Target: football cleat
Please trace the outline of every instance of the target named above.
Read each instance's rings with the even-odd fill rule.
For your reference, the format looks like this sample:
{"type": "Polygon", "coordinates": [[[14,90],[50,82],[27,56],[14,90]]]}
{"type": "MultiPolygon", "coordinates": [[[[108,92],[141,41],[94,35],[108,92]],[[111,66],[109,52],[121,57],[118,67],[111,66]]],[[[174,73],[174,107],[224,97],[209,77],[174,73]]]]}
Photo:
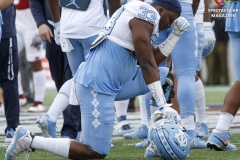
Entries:
{"type": "Polygon", "coordinates": [[[148,128],[146,125],[142,124],[140,128],[132,132],[127,133],[123,135],[125,139],[129,139],[140,138],[147,138],[148,128]]]}
{"type": "Polygon", "coordinates": [[[235,145],[231,144],[229,140],[231,137],[231,135],[229,131],[221,133],[217,133],[213,131],[209,137],[207,143],[207,147],[211,149],[211,150],[222,151],[228,151],[228,150],[232,151],[237,150],[237,147],[235,145]]]}
{"type": "Polygon", "coordinates": [[[199,137],[207,138],[209,133],[209,129],[207,124],[206,123],[202,123],[196,122],[195,129],[196,135],[199,137]]]}
{"type": "Polygon", "coordinates": [[[14,130],[12,128],[8,128],[6,132],[6,134],[5,141],[3,142],[7,143],[11,143],[12,140],[14,135],[14,130]]]}
{"type": "MultiPolygon", "coordinates": [[[[23,127],[19,127],[17,128],[12,141],[8,148],[7,148],[5,156],[6,160],[14,160],[14,158],[24,151],[29,152],[31,152],[35,150],[30,148],[33,139],[35,136],[35,135],[31,133],[23,127]]],[[[28,156],[28,153],[27,154],[28,156]]]]}
{"type": "Polygon", "coordinates": [[[45,137],[49,137],[56,138],[56,122],[54,122],[50,119],[48,114],[44,114],[42,115],[38,118],[36,122],[38,125],[38,126],[42,131],[43,136],[45,137]]]}
{"type": "Polygon", "coordinates": [[[146,149],[145,151],[145,155],[143,155],[147,158],[154,158],[159,157],[158,152],[157,154],[151,146],[153,145],[149,145],[146,149]]]}
{"type": "Polygon", "coordinates": [[[195,149],[203,149],[207,148],[207,144],[203,139],[199,137],[195,137],[190,143],[190,148],[195,149]]]}
{"type": "Polygon", "coordinates": [[[148,138],[143,139],[141,142],[140,142],[135,145],[136,148],[147,148],[149,144],[148,138]]]}
{"type": "Polygon", "coordinates": [[[118,135],[125,135],[123,134],[128,133],[134,131],[130,126],[127,120],[126,119],[126,115],[123,115],[117,118],[117,120],[118,122],[116,126],[116,130],[118,135]]]}

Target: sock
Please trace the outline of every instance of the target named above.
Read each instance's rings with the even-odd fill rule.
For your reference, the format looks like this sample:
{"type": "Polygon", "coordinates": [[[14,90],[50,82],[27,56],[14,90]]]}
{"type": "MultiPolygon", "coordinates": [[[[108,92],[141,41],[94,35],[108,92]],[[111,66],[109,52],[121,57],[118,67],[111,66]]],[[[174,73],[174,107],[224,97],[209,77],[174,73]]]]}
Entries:
{"type": "Polygon", "coordinates": [[[71,85],[73,81],[71,78],[70,80],[66,81],[60,89],[59,92],[55,98],[47,113],[48,114],[50,119],[54,122],[56,122],[58,117],[59,117],[64,110],[65,110],[69,103],[69,98],[70,90],[72,85],[71,85]]]}
{"type": "Polygon", "coordinates": [[[35,92],[34,101],[42,102],[44,101],[45,91],[46,75],[44,70],[40,70],[42,71],[33,72],[33,80],[34,88],[35,92]]]}
{"type": "Polygon", "coordinates": [[[35,149],[39,149],[47,151],[58,155],[64,157],[68,158],[69,154],[70,145],[71,141],[71,139],[65,138],[45,138],[37,136],[35,136],[32,142],[31,147],[31,148],[35,149]]]}
{"type": "Polygon", "coordinates": [[[189,137],[189,142],[190,142],[195,138],[196,134],[194,128],[195,130],[194,116],[181,116],[181,124],[186,130],[186,132],[189,137]]]}
{"type": "Polygon", "coordinates": [[[138,95],[140,108],[141,120],[141,125],[145,125],[148,126],[149,122],[147,114],[146,105],[145,99],[145,95],[140,95],[139,97],[138,95]]]}
{"type": "Polygon", "coordinates": [[[234,117],[232,114],[225,112],[221,112],[221,113],[216,126],[216,130],[220,131],[218,132],[224,131],[224,132],[229,130],[229,129],[234,117]]]}
{"type": "Polygon", "coordinates": [[[194,130],[195,129],[194,116],[181,116],[181,124],[184,128],[185,127],[186,130],[194,130]]]}
{"type": "Polygon", "coordinates": [[[200,78],[199,77],[198,81],[195,82],[195,87],[196,101],[195,108],[196,118],[196,122],[202,123],[206,123],[205,111],[206,107],[205,100],[205,96],[204,87],[202,82],[200,78]]]}
{"type": "Polygon", "coordinates": [[[123,115],[127,115],[127,110],[129,102],[129,99],[126,100],[119,101],[115,101],[114,103],[115,107],[115,111],[117,118],[123,115]]]}

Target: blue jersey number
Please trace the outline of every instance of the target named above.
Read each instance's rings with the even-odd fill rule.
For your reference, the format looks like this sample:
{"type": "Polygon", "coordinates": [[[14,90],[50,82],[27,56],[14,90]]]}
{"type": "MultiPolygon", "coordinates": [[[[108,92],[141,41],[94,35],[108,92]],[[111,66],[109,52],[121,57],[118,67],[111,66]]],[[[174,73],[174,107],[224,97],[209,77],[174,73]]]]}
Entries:
{"type": "Polygon", "coordinates": [[[146,20],[153,24],[154,24],[157,16],[155,12],[153,10],[149,10],[149,9],[144,7],[140,7],[141,11],[142,9],[141,15],[140,13],[138,14],[139,18],[144,19],[142,20],[146,20]]]}

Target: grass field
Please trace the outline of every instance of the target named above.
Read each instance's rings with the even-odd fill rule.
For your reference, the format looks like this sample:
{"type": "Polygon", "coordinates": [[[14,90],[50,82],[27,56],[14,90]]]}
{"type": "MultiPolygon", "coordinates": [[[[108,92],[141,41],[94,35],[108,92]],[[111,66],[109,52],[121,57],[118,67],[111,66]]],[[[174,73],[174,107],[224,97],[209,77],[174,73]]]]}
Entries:
{"type": "MultiPolygon", "coordinates": [[[[111,149],[110,154],[104,159],[111,160],[144,160],[149,158],[144,158],[144,153],[145,149],[138,149],[134,147],[134,143],[139,142],[139,139],[135,140],[113,140],[114,148],[111,149]]],[[[214,151],[207,149],[191,149],[189,153],[190,157],[186,158],[188,160],[239,160],[240,158],[240,150],[234,151],[214,151]]],[[[50,153],[44,151],[36,150],[36,151],[30,154],[30,156],[29,160],[65,160],[65,158],[60,157],[50,153]]],[[[233,134],[231,141],[232,142],[236,144],[239,149],[240,145],[240,134],[233,134]]],[[[0,153],[0,159],[2,160],[5,153],[5,148],[1,148],[0,153]]],[[[17,160],[21,160],[25,159],[25,154],[21,154],[20,156],[15,159],[17,160]]],[[[160,159],[158,158],[153,158],[156,159],[160,159]]]]}
{"type": "MultiPolygon", "coordinates": [[[[144,149],[138,149],[134,147],[135,143],[139,142],[140,140],[141,139],[133,140],[127,140],[122,139],[118,140],[113,140],[113,143],[115,147],[111,149],[110,153],[106,158],[106,159],[111,160],[143,160],[148,158],[144,158],[144,149]]],[[[189,153],[190,155],[189,160],[240,160],[240,151],[229,151],[223,152],[211,151],[208,149],[196,150],[198,149],[191,149],[189,153]]],[[[228,91],[229,87],[230,86],[223,86],[219,87],[211,86],[210,87],[206,87],[205,92],[206,90],[206,103],[209,104],[222,104],[227,91],[228,91]]],[[[38,150],[30,154],[30,160],[63,160],[66,158],[62,158],[53,154],[44,151],[38,150]]],[[[50,106],[51,103],[56,94],[56,90],[47,90],[45,102],[45,105],[50,106]]],[[[239,148],[240,146],[240,134],[233,134],[231,141],[233,143],[239,148]]],[[[1,147],[0,150],[0,160],[4,159],[4,158],[6,147],[1,147]]],[[[21,160],[25,159],[25,154],[21,154],[20,156],[15,159],[17,160],[21,160]]],[[[4,138],[0,138],[0,143],[3,143],[4,138]]],[[[136,99],[136,105],[138,105],[138,101],[136,99]]]]}

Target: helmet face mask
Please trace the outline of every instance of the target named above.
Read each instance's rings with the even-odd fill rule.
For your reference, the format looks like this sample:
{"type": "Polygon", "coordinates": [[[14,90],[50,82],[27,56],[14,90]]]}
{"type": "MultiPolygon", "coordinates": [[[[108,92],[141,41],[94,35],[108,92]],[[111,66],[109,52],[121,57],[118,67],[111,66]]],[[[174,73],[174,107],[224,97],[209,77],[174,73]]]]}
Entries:
{"type": "Polygon", "coordinates": [[[180,124],[176,124],[174,121],[167,119],[161,119],[157,121],[156,121],[151,127],[149,131],[149,138],[150,144],[148,148],[151,148],[152,151],[159,156],[164,159],[171,160],[171,159],[175,160],[179,159],[183,159],[187,157],[189,150],[189,145],[188,136],[185,132],[185,130],[180,124]]]}

